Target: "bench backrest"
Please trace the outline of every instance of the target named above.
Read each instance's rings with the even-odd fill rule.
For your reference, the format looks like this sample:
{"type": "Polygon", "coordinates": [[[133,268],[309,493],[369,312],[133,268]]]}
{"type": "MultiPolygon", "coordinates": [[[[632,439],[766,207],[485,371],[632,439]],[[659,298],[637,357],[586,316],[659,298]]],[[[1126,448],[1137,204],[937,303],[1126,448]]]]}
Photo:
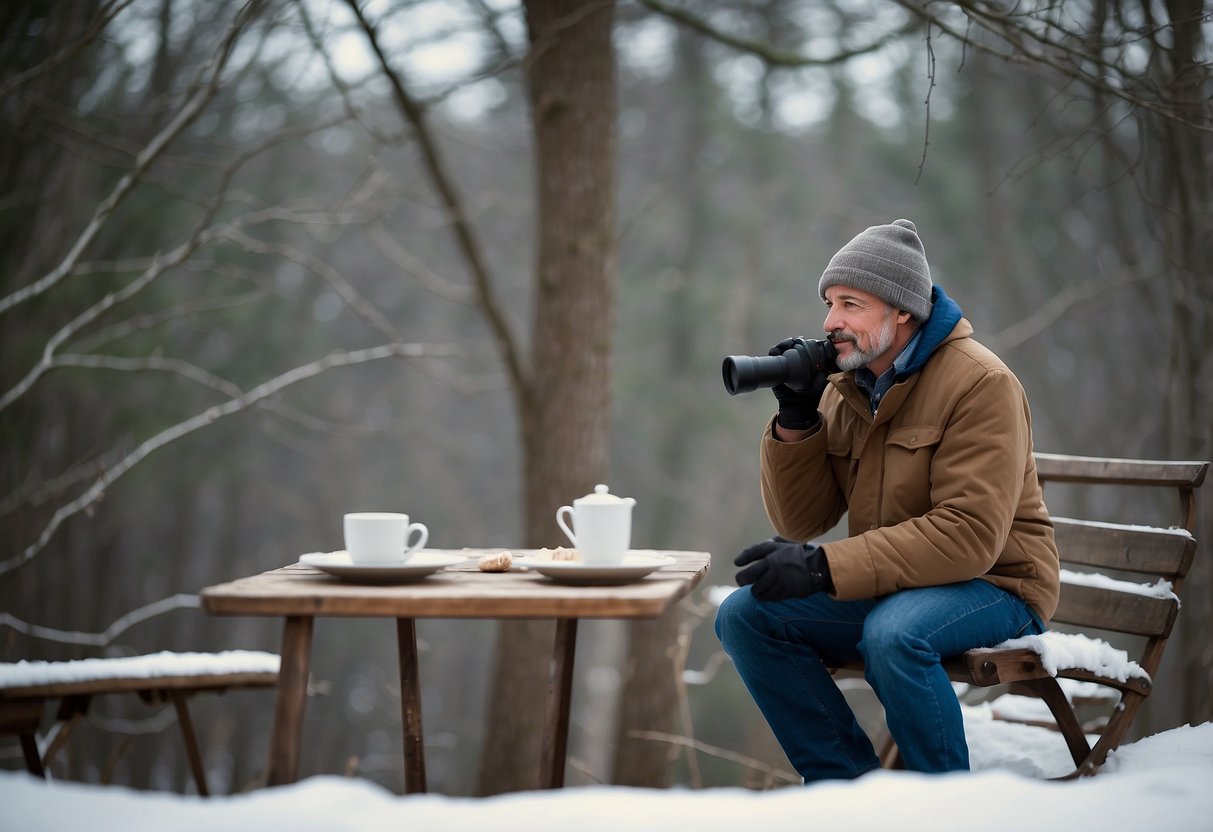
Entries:
{"type": "Polygon", "coordinates": [[[1036,453],[1038,473],[1049,501],[1049,482],[1170,489],[1178,496],[1180,525],[1166,528],[1128,523],[1116,523],[1054,517],[1056,540],[1062,563],[1063,579],[1060,603],[1052,621],[1087,631],[1092,629],[1143,637],[1147,640],[1134,659],[1153,677],[1178,613],[1180,589],[1196,554],[1197,543],[1192,534],[1195,524],[1195,493],[1204,480],[1209,463],[1095,458],[1036,453]]]}

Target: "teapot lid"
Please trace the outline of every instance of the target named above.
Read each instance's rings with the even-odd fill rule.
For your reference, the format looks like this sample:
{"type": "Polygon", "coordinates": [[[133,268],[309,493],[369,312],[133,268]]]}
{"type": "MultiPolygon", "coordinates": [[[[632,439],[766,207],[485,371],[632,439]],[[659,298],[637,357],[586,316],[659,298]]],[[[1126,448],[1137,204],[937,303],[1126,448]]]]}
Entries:
{"type": "Polygon", "coordinates": [[[630,502],[631,498],[624,499],[609,493],[609,487],[605,484],[597,484],[594,488],[594,493],[578,498],[574,502],[580,504],[616,504],[626,502],[630,502]]]}

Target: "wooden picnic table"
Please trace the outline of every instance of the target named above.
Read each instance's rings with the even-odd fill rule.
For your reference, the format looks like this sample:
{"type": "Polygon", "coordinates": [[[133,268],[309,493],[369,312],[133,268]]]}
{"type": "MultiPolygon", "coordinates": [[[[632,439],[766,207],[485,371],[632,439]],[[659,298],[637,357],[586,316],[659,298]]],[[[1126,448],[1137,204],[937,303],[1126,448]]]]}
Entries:
{"type": "MultiPolygon", "coordinates": [[[[531,569],[494,573],[480,571],[476,563],[480,555],[500,549],[424,550],[428,553],[467,556],[469,560],[413,582],[383,585],[347,582],[300,563],[203,589],[201,596],[203,609],[214,615],[280,616],[284,619],[279,680],[266,779],[270,786],[296,782],[315,617],[387,617],[396,618],[404,744],[405,793],[426,792],[426,783],[415,623],[417,618],[518,619],[555,619],[556,627],[541,747],[540,773],[542,785],[555,789],[563,786],[577,624],[580,619],[649,619],[661,617],[705,577],[711,557],[705,552],[641,550],[637,554],[672,557],[675,561],[634,582],[616,585],[575,586],[556,582],[531,569]]],[[[533,557],[535,550],[512,550],[517,554],[533,557]]]]}

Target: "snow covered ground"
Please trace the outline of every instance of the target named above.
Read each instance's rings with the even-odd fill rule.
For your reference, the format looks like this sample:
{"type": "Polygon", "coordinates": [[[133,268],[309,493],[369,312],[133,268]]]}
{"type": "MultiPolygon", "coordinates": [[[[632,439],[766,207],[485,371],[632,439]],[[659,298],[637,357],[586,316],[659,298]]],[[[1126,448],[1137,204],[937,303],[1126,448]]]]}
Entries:
{"type": "Polygon", "coordinates": [[[605,786],[516,794],[483,799],[396,795],[366,780],[328,776],[310,778],[297,784],[233,797],[201,798],[68,783],[44,783],[22,773],[0,773],[0,826],[7,832],[55,832],[114,829],[155,832],[213,832],[218,829],[363,830],[477,832],[488,829],[533,832],[641,832],[645,830],[701,832],[765,829],[907,830],[1009,832],[1092,829],[1203,832],[1213,831],[1213,723],[1170,730],[1120,748],[1098,776],[1068,783],[1048,782],[1018,771],[1043,772],[1056,765],[1056,734],[994,722],[976,709],[968,722],[975,767],[982,768],[1005,758],[1010,766],[939,777],[882,770],[854,782],[786,787],[761,793],[739,789],[649,790],[605,786]]]}

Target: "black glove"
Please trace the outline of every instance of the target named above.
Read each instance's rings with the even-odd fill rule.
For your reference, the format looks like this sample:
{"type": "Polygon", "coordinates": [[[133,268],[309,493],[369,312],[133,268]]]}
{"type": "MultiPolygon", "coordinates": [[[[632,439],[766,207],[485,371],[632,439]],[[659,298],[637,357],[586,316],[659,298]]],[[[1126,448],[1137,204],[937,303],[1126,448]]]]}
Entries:
{"type": "MultiPolygon", "coordinates": [[[[771,389],[779,404],[777,420],[780,426],[793,430],[806,430],[816,425],[819,420],[818,406],[828,381],[826,372],[819,372],[814,375],[810,388],[796,391],[785,383],[771,389]]],[[[788,338],[771,347],[767,353],[772,356],[781,355],[788,350],[795,348],[807,350],[816,345],[801,338],[788,338]]]]}
{"type": "Polygon", "coordinates": [[[738,586],[752,585],[752,595],[760,601],[776,601],[807,596],[817,592],[832,592],[834,588],[824,550],[813,544],[795,542],[776,537],[746,548],[734,560],[735,566],[747,566],[735,575],[738,586]]]}

